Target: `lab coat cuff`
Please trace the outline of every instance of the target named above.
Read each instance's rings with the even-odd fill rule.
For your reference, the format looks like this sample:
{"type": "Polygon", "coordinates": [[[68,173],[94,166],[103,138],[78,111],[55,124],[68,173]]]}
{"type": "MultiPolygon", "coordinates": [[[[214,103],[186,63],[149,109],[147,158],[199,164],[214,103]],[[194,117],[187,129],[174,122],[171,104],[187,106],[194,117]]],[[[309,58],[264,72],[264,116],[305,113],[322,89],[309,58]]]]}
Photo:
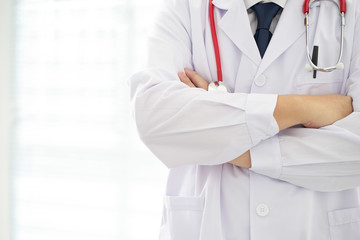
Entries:
{"type": "Polygon", "coordinates": [[[280,145],[278,135],[275,136],[264,141],[254,147],[250,149],[251,163],[252,165],[251,170],[257,173],[278,179],[281,175],[282,163],[281,153],[280,149],[280,145]]]}
{"type": "Polygon", "coordinates": [[[273,136],[279,132],[279,128],[277,123],[273,115],[274,110],[276,106],[277,100],[277,94],[249,94],[247,100],[245,112],[247,125],[249,130],[253,145],[257,144],[261,141],[269,138],[273,136]]]}

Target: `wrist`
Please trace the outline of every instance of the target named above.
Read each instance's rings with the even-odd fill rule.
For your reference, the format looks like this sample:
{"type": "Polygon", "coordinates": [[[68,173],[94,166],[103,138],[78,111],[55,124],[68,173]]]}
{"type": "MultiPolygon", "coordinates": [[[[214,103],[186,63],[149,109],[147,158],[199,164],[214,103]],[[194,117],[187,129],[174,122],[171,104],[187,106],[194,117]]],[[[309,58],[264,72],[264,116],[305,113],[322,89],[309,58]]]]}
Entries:
{"type": "Polygon", "coordinates": [[[250,152],[249,150],[245,152],[245,153],[231,161],[228,163],[235,165],[239,167],[247,168],[251,168],[251,159],[250,152]]]}
{"type": "Polygon", "coordinates": [[[279,130],[282,130],[298,124],[300,124],[306,121],[306,113],[305,109],[306,109],[303,96],[297,95],[279,95],[276,107],[274,111],[274,117],[276,120],[279,126],[279,130]]]}
{"type": "Polygon", "coordinates": [[[306,95],[295,95],[297,99],[296,98],[297,110],[297,115],[298,123],[296,124],[303,124],[303,125],[309,122],[310,120],[310,115],[312,107],[312,106],[308,98],[310,96],[306,95]]]}

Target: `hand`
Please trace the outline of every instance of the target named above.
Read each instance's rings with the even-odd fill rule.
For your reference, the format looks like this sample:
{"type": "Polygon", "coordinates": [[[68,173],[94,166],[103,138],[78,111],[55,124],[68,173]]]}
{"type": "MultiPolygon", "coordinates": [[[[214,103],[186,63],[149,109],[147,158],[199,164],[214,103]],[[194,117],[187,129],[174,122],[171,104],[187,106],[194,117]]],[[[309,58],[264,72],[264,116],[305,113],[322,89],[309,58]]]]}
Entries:
{"type": "Polygon", "coordinates": [[[195,88],[201,88],[207,90],[208,90],[208,87],[209,83],[204,79],[196,72],[185,68],[184,71],[186,72],[179,72],[178,75],[180,79],[180,81],[184,83],[190,87],[195,88]]]}
{"type": "Polygon", "coordinates": [[[307,96],[304,99],[305,105],[308,109],[306,116],[308,119],[303,120],[303,126],[311,128],[319,128],[325,126],[330,125],[339,120],[346,117],[353,112],[352,98],[347,96],[339,95],[322,95],[320,96],[307,96]]]}
{"type": "Polygon", "coordinates": [[[318,128],[330,125],[336,121],[341,119],[353,112],[352,100],[350,97],[339,95],[279,95],[277,103],[274,113],[274,117],[279,125],[279,129],[282,130],[298,124],[302,124],[306,127],[311,128],[318,128]]]}

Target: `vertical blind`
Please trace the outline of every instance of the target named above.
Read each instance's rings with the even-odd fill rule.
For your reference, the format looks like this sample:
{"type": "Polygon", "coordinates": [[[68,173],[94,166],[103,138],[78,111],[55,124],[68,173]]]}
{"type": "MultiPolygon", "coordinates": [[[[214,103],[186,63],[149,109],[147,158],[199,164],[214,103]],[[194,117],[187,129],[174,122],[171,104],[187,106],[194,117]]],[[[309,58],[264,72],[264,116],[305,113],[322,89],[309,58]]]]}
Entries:
{"type": "Polygon", "coordinates": [[[139,141],[130,111],[127,79],[131,73],[142,67],[146,45],[146,33],[159,5],[159,0],[152,1],[140,0],[19,0],[16,5],[16,43],[15,64],[16,80],[13,86],[13,97],[15,105],[15,122],[13,146],[13,199],[12,232],[14,240],[108,240],[157,239],[160,224],[163,189],[167,170],[139,141]]]}

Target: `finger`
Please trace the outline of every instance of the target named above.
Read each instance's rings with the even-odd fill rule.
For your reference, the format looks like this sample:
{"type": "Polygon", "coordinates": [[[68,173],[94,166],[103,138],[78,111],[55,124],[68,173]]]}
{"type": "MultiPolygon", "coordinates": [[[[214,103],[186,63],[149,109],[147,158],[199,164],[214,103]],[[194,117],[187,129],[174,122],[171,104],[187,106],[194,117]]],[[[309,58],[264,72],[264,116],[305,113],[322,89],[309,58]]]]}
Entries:
{"type": "Polygon", "coordinates": [[[180,81],[184,83],[190,87],[194,88],[196,87],[192,82],[186,75],[184,72],[178,72],[178,76],[180,80],[180,81]]]}
{"type": "Polygon", "coordinates": [[[192,82],[196,87],[205,89],[206,91],[208,88],[209,83],[205,80],[196,72],[189,69],[185,69],[185,73],[192,82]]]}

